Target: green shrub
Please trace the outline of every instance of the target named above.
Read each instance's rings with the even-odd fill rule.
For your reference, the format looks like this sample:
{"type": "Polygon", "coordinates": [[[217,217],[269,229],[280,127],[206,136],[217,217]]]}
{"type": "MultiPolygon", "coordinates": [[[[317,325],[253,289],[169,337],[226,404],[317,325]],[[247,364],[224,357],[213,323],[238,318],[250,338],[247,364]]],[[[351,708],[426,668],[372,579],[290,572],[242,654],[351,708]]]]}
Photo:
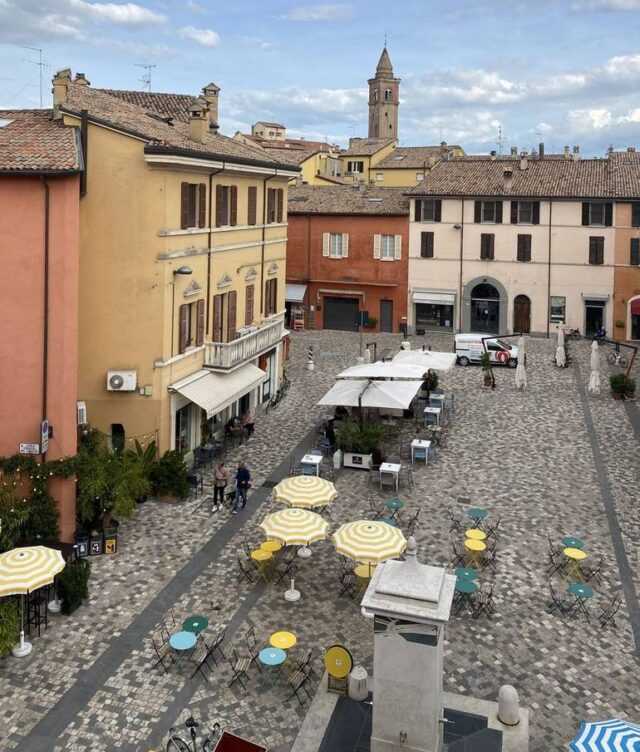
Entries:
{"type": "Polygon", "coordinates": [[[422,390],[429,393],[438,387],[439,380],[438,373],[430,368],[424,377],[422,386],[422,390]]]}
{"type": "Polygon", "coordinates": [[[24,528],[29,517],[31,505],[22,501],[17,495],[12,487],[8,488],[0,485],[0,553],[6,552],[14,548],[22,538],[24,533],[24,528]]]}
{"type": "Polygon", "coordinates": [[[153,466],[151,470],[151,479],[153,490],[156,495],[164,495],[182,499],[189,495],[189,485],[187,479],[187,468],[185,464],[183,454],[176,450],[170,450],[165,453],[153,466]]]}
{"type": "Polygon", "coordinates": [[[88,598],[88,583],[90,575],[90,565],[88,559],[80,559],[68,564],[58,577],[57,583],[59,596],[62,600],[62,604],[61,609],[63,614],[71,614],[81,605],[82,601],[88,598]]]}
{"type": "Polygon", "coordinates": [[[0,601],[0,657],[9,654],[14,645],[19,641],[20,633],[20,609],[18,600],[15,598],[8,598],[0,601]]]}
{"type": "Polygon", "coordinates": [[[336,437],[339,448],[346,452],[364,454],[370,454],[379,447],[384,436],[384,427],[378,423],[366,422],[361,425],[357,421],[349,420],[344,420],[336,431],[336,437]]]}
{"type": "Polygon", "coordinates": [[[625,373],[621,373],[610,376],[610,385],[612,393],[619,396],[623,399],[633,397],[635,393],[636,384],[634,379],[627,377],[625,373]]]}

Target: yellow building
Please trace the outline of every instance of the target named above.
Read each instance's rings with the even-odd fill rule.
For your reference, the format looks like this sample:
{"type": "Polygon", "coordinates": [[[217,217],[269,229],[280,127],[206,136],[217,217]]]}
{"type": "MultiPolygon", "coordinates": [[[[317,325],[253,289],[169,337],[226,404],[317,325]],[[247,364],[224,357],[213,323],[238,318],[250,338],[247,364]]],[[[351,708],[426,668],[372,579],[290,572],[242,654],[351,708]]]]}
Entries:
{"type": "Polygon", "coordinates": [[[61,71],[54,79],[54,108],[67,125],[79,129],[86,168],[81,202],[79,399],[86,403],[88,423],[110,435],[114,445],[127,445],[134,438],[156,438],[161,452],[174,447],[189,452],[213,434],[221,433],[228,418],[259,406],[278,389],[283,360],[285,276],[287,229],[287,184],[298,171],[255,148],[217,134],[218,86],[205,87],[201,98],[92,89],[80,73],[72,82],[70,71],[61,71]]]}

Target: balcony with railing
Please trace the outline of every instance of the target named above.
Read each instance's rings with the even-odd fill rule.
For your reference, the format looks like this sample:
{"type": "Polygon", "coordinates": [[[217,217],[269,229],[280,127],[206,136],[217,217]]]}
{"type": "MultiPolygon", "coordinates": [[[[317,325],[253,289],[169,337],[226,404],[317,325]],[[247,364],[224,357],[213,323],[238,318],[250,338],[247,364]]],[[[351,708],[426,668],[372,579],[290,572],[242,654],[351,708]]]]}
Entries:
{"type": "Polygon", "coordinates": [[[275,346],[282,338],[284,331],[284,314],[271,318],[261,326],[229,342],[205,342],[204,363],[205,367],[227,371],[231,370],[255,358],[275,346]]]}

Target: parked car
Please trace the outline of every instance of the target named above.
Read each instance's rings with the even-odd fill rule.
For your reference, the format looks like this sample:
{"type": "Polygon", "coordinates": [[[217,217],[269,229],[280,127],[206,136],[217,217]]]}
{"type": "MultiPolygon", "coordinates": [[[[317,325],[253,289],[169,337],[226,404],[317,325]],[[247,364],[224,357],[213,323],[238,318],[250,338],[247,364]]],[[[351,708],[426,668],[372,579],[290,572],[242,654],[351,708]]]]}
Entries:
{"type": "MultiPolygon", "coordinates": [[[[483,350],[482,339],[488,335],[479,333],[455,334],[455,350],[458,365],[466,366],[472,363],[479,363],[483,350]]],[[[497,338],[492,338],[484,341],[492,364],[508,365],[513,368],[517,367],[518,357],[518,347],[497,338]]]]}

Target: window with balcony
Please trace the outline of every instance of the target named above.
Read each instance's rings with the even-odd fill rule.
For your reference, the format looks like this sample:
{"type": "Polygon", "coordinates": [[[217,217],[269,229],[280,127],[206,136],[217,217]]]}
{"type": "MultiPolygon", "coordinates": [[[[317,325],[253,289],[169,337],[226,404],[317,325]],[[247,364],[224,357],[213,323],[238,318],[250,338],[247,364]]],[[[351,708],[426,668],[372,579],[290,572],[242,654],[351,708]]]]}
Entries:
{"type": "Polygon", "coordinates": [[[277,292],[278,280],[275,278],[267,281],[265,285],[265,315],[269,316],[277,313],[277,292]]]}

